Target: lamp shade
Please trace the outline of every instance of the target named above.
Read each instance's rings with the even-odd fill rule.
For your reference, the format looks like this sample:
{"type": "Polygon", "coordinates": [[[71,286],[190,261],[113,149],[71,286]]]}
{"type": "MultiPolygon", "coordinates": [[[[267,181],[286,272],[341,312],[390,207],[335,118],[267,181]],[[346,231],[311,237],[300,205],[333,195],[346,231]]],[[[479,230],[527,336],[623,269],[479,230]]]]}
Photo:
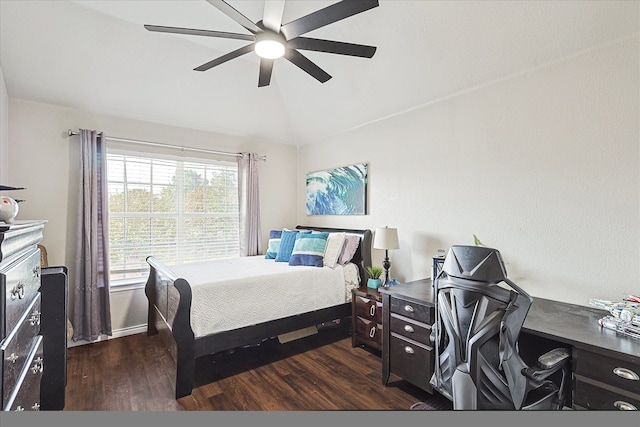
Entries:
{"type": "Polygon", "coordinates": [[[388,250],[395,249],[399,249],[399,244],[397,232],[397,228],[391,228],[385,227],[383,228],[377,228],[375,233],[373,245],[374,249],[384,249],[388,250]]]}

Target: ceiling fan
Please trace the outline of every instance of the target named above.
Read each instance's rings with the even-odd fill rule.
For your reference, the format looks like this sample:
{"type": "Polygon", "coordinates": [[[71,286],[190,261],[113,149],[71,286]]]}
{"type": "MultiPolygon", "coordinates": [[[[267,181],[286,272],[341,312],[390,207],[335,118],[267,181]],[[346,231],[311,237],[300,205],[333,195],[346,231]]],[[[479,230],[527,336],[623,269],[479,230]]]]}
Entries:
{"type": "Polygon", "coordinates": [[[210,61],[195,68],[196,71],[205,71],[230,60],[253,51],[260,55],[260,65],[258,87],[269,86],[275,58],[283,57],[322,83],[328,81],[331,76],[297,50],[307,50],[368,58],[372,58],[377,47],[300,36],[311,31],[368,10],[378,6],[378,0],[344,0],[314,12],[285,24],[281,23],[286,0],[265,0],[263,19],[255,23],[234,8],[224,0],[205,0],[210,4],[216,7],[251,33],[245,34],[196,29],[149,25],[143,25],[148,31],[223,38],[251,41],[252,43],[210,61]]]}

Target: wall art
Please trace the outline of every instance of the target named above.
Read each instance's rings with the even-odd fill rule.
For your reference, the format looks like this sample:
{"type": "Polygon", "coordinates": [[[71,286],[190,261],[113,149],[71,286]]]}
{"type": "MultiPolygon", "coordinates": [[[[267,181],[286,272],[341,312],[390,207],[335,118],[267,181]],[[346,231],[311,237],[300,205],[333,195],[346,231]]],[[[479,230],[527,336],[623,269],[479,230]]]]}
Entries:
{"type": "Polygon", "coordinates": [[[366,215],[367,177],[368,164],[362,163],[353,165],[315,172],[308,173],[306,177],[306,207],[307,215],[366,215]]]}

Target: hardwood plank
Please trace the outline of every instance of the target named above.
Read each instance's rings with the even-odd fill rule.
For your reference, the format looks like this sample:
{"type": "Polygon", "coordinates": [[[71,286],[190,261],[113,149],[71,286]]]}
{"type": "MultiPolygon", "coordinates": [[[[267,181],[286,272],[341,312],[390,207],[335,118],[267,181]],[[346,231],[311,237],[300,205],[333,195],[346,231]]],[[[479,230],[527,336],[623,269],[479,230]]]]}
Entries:
{"type": "Polygon", "coordinates": [[[373,410],[405,410],[418,401],[429,401],[437,408],[451,409],[451,403],[440,395],[433,396],[393,375],[387,388],[381,384],[381,361],[379,352],[362,347],[352,348],[349,331],[343,327],[321,330],[318,334],[280,345],[276,339],[263,342],[260,346],[248,347],[199,359],[197,380],[203,384],[193,389],[193,394],[175,401],[174,396],[174,373],[173,363],[159,336],[136,335],[70,348],[68,352],[68,373],[65,410],[84,411],[302,411],[373,410]]]}

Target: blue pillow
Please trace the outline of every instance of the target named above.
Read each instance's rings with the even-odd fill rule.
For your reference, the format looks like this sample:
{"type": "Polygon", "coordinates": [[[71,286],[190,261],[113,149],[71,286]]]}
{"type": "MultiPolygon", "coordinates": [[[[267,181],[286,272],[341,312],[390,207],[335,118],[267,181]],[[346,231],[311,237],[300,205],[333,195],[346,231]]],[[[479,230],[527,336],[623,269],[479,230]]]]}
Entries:
{"type": "Polygon", "coordinates": [[[275,259],[281,242],[281,238],[282,230],[271,230],[269,238],[267,251],[265,255],[265,259],[275,259]]]}
{"type": "Polygon", "coordinates": [[[280,245],[277,253],[275,258],[275,262],[289,262],[290,257],[295,243],[296,236],[299,231],[297,230],[282,230],[280,245]]]}
{"type": "Polygon", "coordinates": [[[324,255],[329,233],[327,232],[318,232],[316,233],[300,233],[296,236],[294,246],[290,257],[289,264],[293,266],[298,265],[321,267],[324,265],[324,255]]]}

